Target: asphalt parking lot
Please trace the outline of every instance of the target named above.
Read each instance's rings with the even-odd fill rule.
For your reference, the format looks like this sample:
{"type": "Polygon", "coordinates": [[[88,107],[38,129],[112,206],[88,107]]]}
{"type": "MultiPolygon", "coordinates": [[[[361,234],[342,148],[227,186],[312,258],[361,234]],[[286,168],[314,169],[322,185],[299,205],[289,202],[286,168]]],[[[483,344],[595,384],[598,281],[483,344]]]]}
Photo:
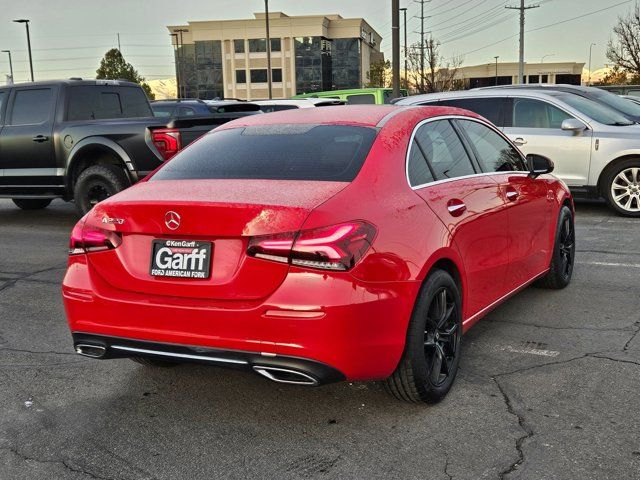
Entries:
{"type": "Polygon", "coordinates": [[[529,288],[488,315],[465,336],[461,369],[450,395],[437,406],[404,405],[389,397],[378,384],[337,384],[315,389],[277,385],[251,374],[197,366],[182,366],[172,369],[149,369],[127,360],[98,361],[74,355],[60,296],[69,232],[76,220],[73,205],[57,202],[40,212],[25,212],[0,199],[0,479],[410,478],[433,479],[640,479],[640,220],[619,218],[600,204],[577,204],[578,255],[572,284],[562,292],[529,288]]]}

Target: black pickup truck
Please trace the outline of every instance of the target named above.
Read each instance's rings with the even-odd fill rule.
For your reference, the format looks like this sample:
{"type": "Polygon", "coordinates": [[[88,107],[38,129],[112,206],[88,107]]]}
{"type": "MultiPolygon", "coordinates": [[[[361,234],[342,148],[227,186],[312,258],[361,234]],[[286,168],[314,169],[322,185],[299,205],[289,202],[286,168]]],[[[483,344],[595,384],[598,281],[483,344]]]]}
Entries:
{"type": "Polygon", "coordinates": [[[139,85],[125,81],[69,79],[60,81],[27,83],[0,87],[0,198],[11,198],[18,207],[25,209],[43,209],[55,198],[75,201],[78,210],[82,215],[98,202],[135,183],[194,140],[217,126],[234,118],[230,115],[180,118],[154,118],[148,99],[139,85]]]}

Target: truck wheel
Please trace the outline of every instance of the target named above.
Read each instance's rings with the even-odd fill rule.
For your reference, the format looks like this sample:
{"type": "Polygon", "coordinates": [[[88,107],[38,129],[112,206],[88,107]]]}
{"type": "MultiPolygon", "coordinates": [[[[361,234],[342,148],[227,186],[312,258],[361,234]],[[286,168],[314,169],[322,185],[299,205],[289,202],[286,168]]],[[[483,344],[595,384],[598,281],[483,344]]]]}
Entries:
{"type": "Polygon", "coordinates": [[[12,199],[14,204],[21,209],[26,210],[34,210],[43,209],[47,207],[52,201],[52,199],[12,199]]]}
{"type": "Polygon", "coordinates": [[[640,159],[630,159],[616,165],[615,167],[608,169],[604,177],[603,190],[604,195],[609,205],[620,215],[632,217],[640,217],[640,159]]]}
{"type": "Polygon", "coordinates": [[[99,202],[127,188],[130,184],[126,175],[122,168],[114,165],[97,165],[86,168],[79,176],[74,189],[74,198],[78,212],[82,215],[86,214],[90,210],[99,202]]]}

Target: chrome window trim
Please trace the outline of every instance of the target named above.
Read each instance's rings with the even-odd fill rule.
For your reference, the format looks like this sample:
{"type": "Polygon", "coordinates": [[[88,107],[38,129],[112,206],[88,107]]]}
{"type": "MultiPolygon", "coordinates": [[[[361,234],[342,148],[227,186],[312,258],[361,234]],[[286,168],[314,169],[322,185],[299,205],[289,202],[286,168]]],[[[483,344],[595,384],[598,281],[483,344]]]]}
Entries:
{"type": "MultiPolygon", "coordinates": [[[[460,115],[441,115],[424,119],[417,123],[414,128],[410,137],[405,158],[405,177],[410,188],[415,191],[426,187],[445,183],[458,180],[499,174],[518,174],[523,173],[527,175],[530,173],[526,171],[494,172],[484,172],[433,181],[418,185],[412,187],[409,177],[408,167],[411,148],[417,131],[421,127],[426,124],[434,121],[445,120],[454,120],[458,119],[472,121],[479,123],[489,128],[495,132],[517,151],[522,157],[521,153],[505,135],[494,126],[488,122],[475,117],[460,115]]],[[[526,160],[524,157],[523,160],[526,166],[526,160]]]]}

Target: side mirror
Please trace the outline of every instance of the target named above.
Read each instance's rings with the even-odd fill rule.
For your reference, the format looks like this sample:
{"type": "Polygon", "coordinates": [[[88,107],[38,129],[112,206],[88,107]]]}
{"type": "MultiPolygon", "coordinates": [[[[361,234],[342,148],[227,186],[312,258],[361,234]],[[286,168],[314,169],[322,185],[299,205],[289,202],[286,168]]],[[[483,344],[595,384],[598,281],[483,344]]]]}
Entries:
{"type": "Polygon", "coordinates": [[[531,178],[535,178],[542,174],[552,173],[554,169],[554,164],[552,160],[542,155],[536,154],[527,154],[526,157],[531,178]]]}
{"type": "Polygon", "coordinates": [[[582,132],[587,128],[585,124],[579,120],[574,118],[570,118],[562,121],[561,125],[561,129],[565,131],[570,131],[574,133],[574,134],[578,134],[582,132]]]}

